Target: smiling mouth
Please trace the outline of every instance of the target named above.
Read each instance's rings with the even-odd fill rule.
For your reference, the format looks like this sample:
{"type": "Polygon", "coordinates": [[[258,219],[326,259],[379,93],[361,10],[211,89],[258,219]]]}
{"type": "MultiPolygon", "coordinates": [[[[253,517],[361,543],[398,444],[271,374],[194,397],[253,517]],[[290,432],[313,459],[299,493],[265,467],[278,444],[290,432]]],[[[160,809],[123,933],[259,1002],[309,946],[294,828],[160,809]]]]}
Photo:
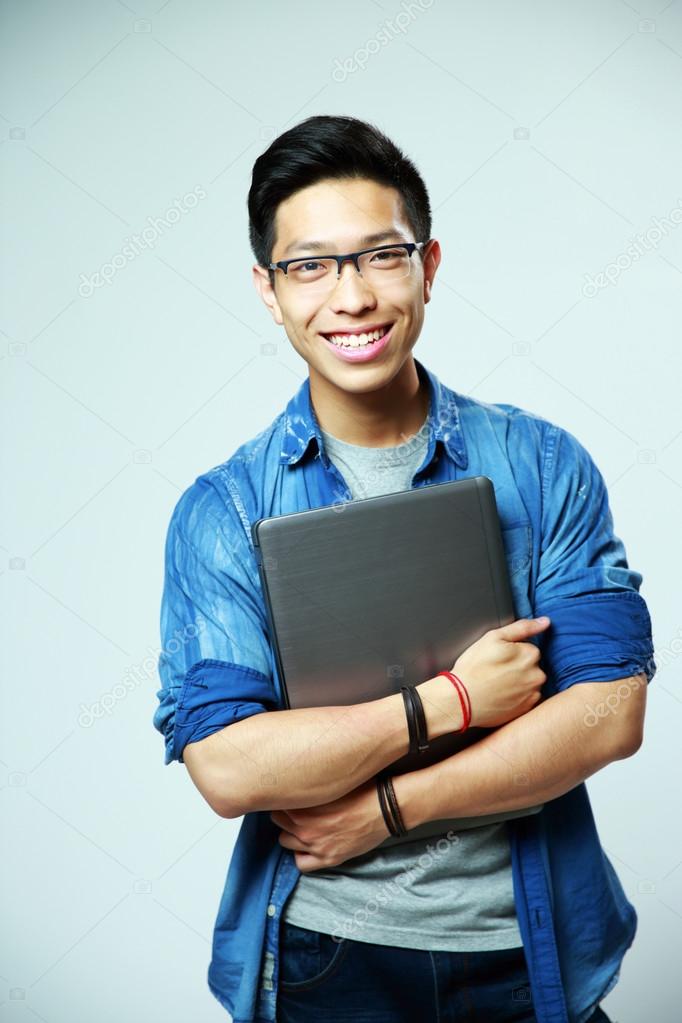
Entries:
{"type": "Polygon", "coordinates": [[[323,337],[330,342],[340,347],[349,347],[356,348],[374,344],[389,332],[393,325],[391,322],[373,331],[357,333],[340,333],[322,334],[323,337]]]}

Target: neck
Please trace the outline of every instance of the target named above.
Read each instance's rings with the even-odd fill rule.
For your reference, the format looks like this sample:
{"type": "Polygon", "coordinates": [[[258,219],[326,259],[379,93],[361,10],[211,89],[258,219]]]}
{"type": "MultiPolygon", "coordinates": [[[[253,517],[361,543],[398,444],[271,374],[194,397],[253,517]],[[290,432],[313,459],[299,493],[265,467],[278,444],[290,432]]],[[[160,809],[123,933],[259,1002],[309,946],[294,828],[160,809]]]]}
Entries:
{"type": "Polygon", "coordinates": [[[343,390],[310,368],[310,395],[315,414],[322,430],[347,443],[370,447],[387,447],[399,445],[419,431],[427,417],[429,401],[428,384],[420,381],[414,360],[411,355],[398,374],[384,388],[364,393],[355,393],[343,390]]]}

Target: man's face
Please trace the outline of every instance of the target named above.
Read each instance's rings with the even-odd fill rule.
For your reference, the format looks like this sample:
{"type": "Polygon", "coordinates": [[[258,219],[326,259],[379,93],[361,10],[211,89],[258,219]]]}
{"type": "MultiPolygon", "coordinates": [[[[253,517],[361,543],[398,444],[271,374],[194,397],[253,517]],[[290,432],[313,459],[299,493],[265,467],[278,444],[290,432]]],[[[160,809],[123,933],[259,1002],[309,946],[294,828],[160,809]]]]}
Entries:
{"type": "MultiPolygon", "coordinates": [[[[270,286],[267,273],[255,265],[253,280],[277,323],[282,324],[292,344],[309,366],[312,379],[317,374],[334,386],[357,393],[372,391],[389,383],[404,365],[420,333],[424,317],[424,304],[430,300],[431,286],[440,258],[439,243],[434,240],[424,252],[424,261],[416,250],[410,258],[410,271],[407,277],[375,284],[358,275],[351,261],[344,263],[341,275],[327,294],[306,292],[306,285],[295,286],[277,269],[274,288],[270,286]],[[352,348],[352,354],[361,354],[361,361],[344,359],[335,345],[323,336],[376,326],[390,326],[386,343],[352,348]]],[[[396,190],[365,179],[321,181],[292,195],[277,208],[273,262],[288,258],[347,253],[392,242],[428,240],[415,238],[402,210],[401,196],[396,190]],[[312,249],[297,243],[314,240],[326,243],[323,249],[312,249]],[[379,241],[365,242],[367,236],[391,232],[379,241]]]]}

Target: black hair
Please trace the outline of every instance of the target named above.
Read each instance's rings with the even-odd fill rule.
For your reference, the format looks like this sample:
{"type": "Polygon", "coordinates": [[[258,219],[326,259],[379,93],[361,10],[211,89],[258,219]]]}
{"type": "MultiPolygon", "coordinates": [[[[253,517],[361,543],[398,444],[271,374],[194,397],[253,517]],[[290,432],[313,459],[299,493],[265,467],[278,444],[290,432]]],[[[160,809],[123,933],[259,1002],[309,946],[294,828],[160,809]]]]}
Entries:
{"type": "Polygon", "coordinates": [[[275,238],[275,215],[279,204],[297,191],[324,179],[342,179],[365,178],[396,189],[401,194],[405,215],[418,241],[430,239],[431,233],[431,213],[429,197],[425,184],[414,163],[383,133],[373,124],[348,116],[316,115],[308,118],[277,137],[255,161],[248,198],[249,230],[251,248],[258,264],[264,267],[271,261],[275,238]]]}

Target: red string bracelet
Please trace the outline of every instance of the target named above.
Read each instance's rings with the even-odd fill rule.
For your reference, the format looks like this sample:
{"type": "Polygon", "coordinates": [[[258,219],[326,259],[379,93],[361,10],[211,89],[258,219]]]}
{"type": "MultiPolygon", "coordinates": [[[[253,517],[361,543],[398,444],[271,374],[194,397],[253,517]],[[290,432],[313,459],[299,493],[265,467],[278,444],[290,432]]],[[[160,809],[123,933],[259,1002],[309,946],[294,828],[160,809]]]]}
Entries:
{"type": "Polygon", "coordinates": [[[464,683],[459,676],[453,676],[459,685],[464,691],[467,703],[468,710],[468,714],[466,724],[467,729],[470,726],[472,718],[472,710],[470,696],[467,688],[464,683]]]}
{"type": "Polygon", "coordinates": [[[458,694],[462,711],[463,721],[462,728],[456,731],[462,732],[466,731],[470,726],[472,713],[471,710],[471,703],[468,691],[461,679],[453,673],[449,671],[441,671],[436,675],[443,675],[449,678],[456,690],[458,694]]]}

